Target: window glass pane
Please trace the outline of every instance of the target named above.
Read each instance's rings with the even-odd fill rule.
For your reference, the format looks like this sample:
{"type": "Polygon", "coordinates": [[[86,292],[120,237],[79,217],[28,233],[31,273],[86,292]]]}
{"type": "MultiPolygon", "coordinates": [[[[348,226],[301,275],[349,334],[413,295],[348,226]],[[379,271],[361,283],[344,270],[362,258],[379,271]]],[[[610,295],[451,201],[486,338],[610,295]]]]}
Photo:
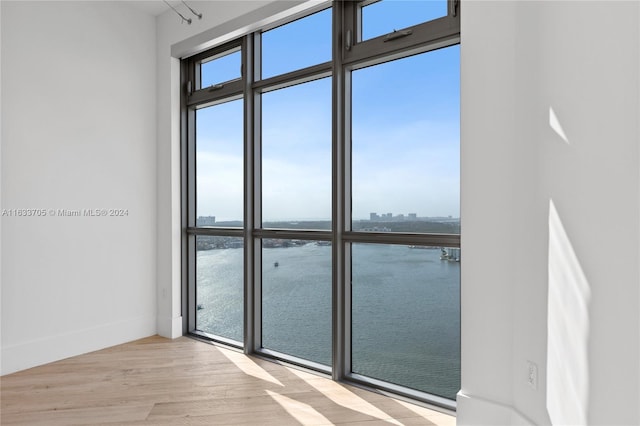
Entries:
{"type": "Polygon", "coordinates": [[[262,210],[264,227],[304,228],[311,229],[330,229],[331,217],[331,79],[325,78],[319,80],[267,93],[262,96],[262,126],[263,136],[262,157],[262,181],[263,199],[262,210]]]}
{"type": "Polygon", "coordinates": [[[331,350],[332,309],[331,300],[332,291],[331,248],[330,243],[293,240],[265,239],[263,243],[262,256],[262,347],[326,365],[331,365],[331,350]]]}
{"type": "Polygon", "coordinates": [[[242,226],[243,214],[243,102],[238,100],[197,110],[196,117],[196,226],[242,226]]]}
{"type": "Polygon", "coordinates": [[[390,33],[391,32],[409,27],[438,18],[442,17],[447,15],[447,0],[381,0],[366,6],[362,8],[362,39],[365,40],[390,33]]]}
{"type": "Polygon", "coordinates": [[[200,67],[200,71],[201,79],[200,88],[204,88],[224,82],[236,79],[241,78],[241,52],[239,51],[230,53],[226,53],[222,56],[215,57],[201,62],[200,67]]]}
{"type": "Polygon", "coordinates": [[[460,184],[459,157],[459,46],[448,48],[354,71],[352,77],[352,224],[354,230],[459,233],[459,188],[460,184]]]}
{"type": "Polygon", "coordinates": [[[460,264],[454,260],[441,259],[442,252],[440,248],[419,248],[410,246],[367,244],[353,244],[352,249],[352,372],[448,398],[453,400],[460,387],[460,300],[459,296],[460,264]]]}
{"type": "Polygon", "coordinates": [[[239,342],[243,341],[243,254],[243,239],[234,237],[208,236],[196,236],[196,329],[213,335],[219,336],[239,342]]]}
{"type": "Polygon", "coordinates": [[[266,32],[262,34],[262,78],[266,78],[329,61],[331,60],[331,8],[322,11],[266,32]]]}

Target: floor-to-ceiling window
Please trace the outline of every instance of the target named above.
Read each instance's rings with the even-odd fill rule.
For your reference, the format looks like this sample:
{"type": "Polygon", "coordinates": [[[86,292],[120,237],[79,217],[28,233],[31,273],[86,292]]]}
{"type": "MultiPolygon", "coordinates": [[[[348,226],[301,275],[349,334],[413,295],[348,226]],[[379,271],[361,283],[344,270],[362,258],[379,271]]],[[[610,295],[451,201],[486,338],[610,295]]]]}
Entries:
{"type": "Polygon", "coordinates": [[[459,74],[459,13],[457,1],[380,1],[328,2],[289,22],[282,22],[184,60],[183,190],[184,258],[187,331],[192,334],[332,374],[335,379],[350,380],[453,408],[460,381],[460,361],[459,74]]]}

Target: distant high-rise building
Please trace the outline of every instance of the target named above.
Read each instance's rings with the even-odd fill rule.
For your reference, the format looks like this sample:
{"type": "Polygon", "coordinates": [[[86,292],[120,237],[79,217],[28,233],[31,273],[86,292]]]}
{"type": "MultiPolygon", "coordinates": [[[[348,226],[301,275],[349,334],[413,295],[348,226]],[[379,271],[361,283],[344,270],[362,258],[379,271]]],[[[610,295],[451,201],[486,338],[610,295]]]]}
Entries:
{"type": "Polygon", "coordinates": [[[196,226],[214,226],[216,222],[216,217],[214,216],[199,216],[196,221],[196,226]]]}
{"type": "Polygon", "coordinates": [[[370,220],[376,220],[380,219],[380,217],[376,212],[372,212],[371,214],[370,212],[370,220]]]}
{"type": "Polygon", "coordinates": [[[417,218],[417,214],[415,213],[408,213],[408,219],[411,220],[416,220],[417,218]]]}

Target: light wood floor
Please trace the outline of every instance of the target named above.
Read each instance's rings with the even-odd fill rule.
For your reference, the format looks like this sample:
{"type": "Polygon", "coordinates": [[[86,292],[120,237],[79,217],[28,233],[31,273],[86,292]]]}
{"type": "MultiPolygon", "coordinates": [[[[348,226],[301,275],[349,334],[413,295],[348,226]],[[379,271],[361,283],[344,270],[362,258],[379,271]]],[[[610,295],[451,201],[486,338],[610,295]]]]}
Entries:
{"type": "Polygon", "coordinates": [[[319,376],[183,337],[175,340],[152,337],[0,377],[1,405],[0,424],[5,425],[78,425],[82,424],[163,425],[326,425],[334,424],[371,426],[380,424],[413,425],[455,425],[455,417],[348,385],[340,384],[319,376]]]}

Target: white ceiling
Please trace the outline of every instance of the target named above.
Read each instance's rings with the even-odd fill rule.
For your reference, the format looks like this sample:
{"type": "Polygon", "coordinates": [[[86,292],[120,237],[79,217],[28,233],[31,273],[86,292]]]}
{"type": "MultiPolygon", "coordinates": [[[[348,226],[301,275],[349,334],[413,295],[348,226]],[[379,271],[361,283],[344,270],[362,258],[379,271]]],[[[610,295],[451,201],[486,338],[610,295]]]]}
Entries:
{"type": "MultiPolygon", "coordinates": [[[[168,5],[161,0],[126,0],[126,3],[137,9],[154,16],[160,15],[170,9],[168,5]]],[[[180,1],[172,0],[166,0],[175,7],[181,3],[180,1]]]]}

